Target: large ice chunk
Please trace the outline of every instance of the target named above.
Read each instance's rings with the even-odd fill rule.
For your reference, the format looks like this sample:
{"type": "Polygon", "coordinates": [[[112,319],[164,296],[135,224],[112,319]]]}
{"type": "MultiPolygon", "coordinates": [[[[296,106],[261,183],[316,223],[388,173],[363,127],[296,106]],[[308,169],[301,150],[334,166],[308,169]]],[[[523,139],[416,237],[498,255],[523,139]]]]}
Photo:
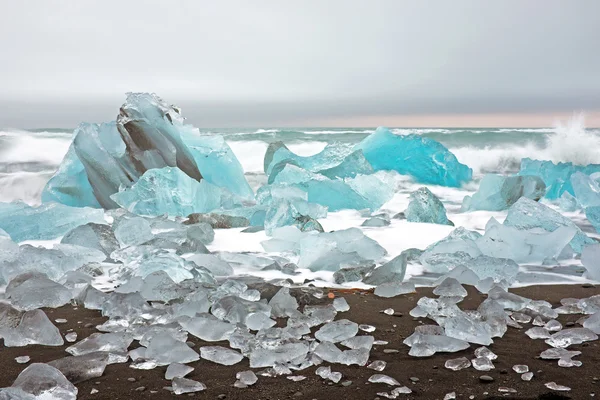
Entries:
{"type": "Polygon", "coordinates": [[[422,187],[410,194],[410,201],[408,207],[405,212],[406,220],[410,222],[415,222],[430,223],[446,225],[455,225],[447,218],[445,208],[441,201],[426,187],[422,187]]]}
{"type": "Polygon", "coordinates": [[[6,298],[9,299],[12,305],[22,310],[26,311],[44,307],[57,308],[67,303],[71,300],[72,292],[62,285],[55,282],[47,278],[46,274],[36,273],[25,273],[14,278],[8,285],[5,292],[6,298]]]}
{"type": "Polygon", "coordinates": [[[546,198],[551,199],[558,199],[565,191],[575,196],[571,182],[571,176],[576,172],[580,172],[589,175],[600,171],[600,165],[596,164],[591,164],[586,166],[574,165],[571,163],[561,163],[555,164],[551,161],[535,160],[525,158],[521,160],[521,166],[519,175],[533,175],[541,177],[546,185],[546,198]]]}
{"type": "Polygon", "coordinates": [[[599,173],[595,173],[589,176],[581,172],[576,172],[571,175],[571,182],[575,196],[578,202],[584,209],[591,206],[600,206],[600,186],[598,180],[600,178],[599,173]]]}
{"type": "Polygon", "coordinates": [[[102,376],[109,360],[109,353],[105,352],[97,352],[79,356],[70,356],[55,360],[50,362],[49,365],[57,369],[71,382],[75,384],[91,379],[102,376]]]}
{"type": "Polygon", "coordinates": [[[167,332],[156,334],[151,340],[146,350],[146,358],[154,360],[157,365],[168,365],[175,362],[178,363],[183,364],[199,360],[199,355],[184,342],[175,339],[167,332]]]}
{"type": "Polygon", "coordinates": [[[528,198],[522,197],[509,208],[504,225],[511,226],[521,230],[526,229],[541,228],[549,232],[553,232],[561,226],[573,228],[577,231],[570,243],[573,250],[577,253],[581,253],[585,245],[594,243],[594,241],[586,235],[568,218],[553,210],[546,206],[528,198]]]}
{"type": "Polygon", "coordinates": [[[600,244],[594,244],[584,247],[581,257],[581,261],[583,265],[587,271],[587,277],[596,281],[600,281],[600,244]]]}
{"type": "Polygon", "coordinates": [[[462,210],[467,211],[481,210],[498,211],[507,209],[521,197],[526,197],[537,201],[545,195],[546,186],[540,177],[524,175],[518,176],[507,176],[487,174],[481,181],[478,191],[472,196],[466,196],[463,201],[462,210]]]}
{"type": "Polygon", "coordinates": [[[104,223],[104,214],[102,210],[87,208],[81,208],[71,207],[57,203],[47,203],[37,207],[32,207],[22,203],[0,203],[0,228],[7,232],[15,242],[20,242],[26,240],[49,240],[63,235],[75,227],[91,222],[100,223],[104,223]]]}
{"type": "Polygon", "coordinates": [[[137,215],[154,216],[164,215],[179,216],[185,216],[195,213],[204,213],[223,208],[228,209],[241,205],[241,199],[226,189],[212,184],[204,179],[199,182],[186,174],[178,168],[165,167],[158,169],[151,169],[147,171],[130,188],[124,188],[120,191],[110,196],[118,205],[137,215]]]}
{"type": "Polygon", "coordinates": [[[0,302],[0,337],[3,337],[5,347],[21,347],[33,344],[37,344],[49,346],[61,346],[64,342],[59,331],[51,322],[43,311],[39,309],[29,311],[22,313],[9,305],[0,302]]]}
{"type": "Polygon", "coordinates": [[[61,243],[81,246],[96,249],[103,252],[108,258],[111,253],[119,248],[119,244],[110,225],[92,223],[88,223],[77,227],[69,232],[62,238],[61,243]]]}
{"type": "Polygon", "coordinates": [[[355,149],[361,149],[365,157],[376,170],[394,170],[404,175],[411,175],[418,181],[424,183],[437,184],[445,186],[457,187],[472,179],[472,170],[467,166],[458,162],[454,154],[437,141],[417,135],[410,135],[402,136],[394,134],[386,128],[380,127],[372,134],[356,145],[355,149]]]}
{"type": "MultiPolygon", "coordinates": [[[[78,390],[59,370],[47,364],[39,363],[34,363],[29,366],[19,374],[17,378],[12,385],[12,388],[20,389],[24,392],[33,395],[36,399],[59,400],[76,400],[77,396],[78,390]]],[[[9,396],[7,399],[13,398],[9,396]]]]}

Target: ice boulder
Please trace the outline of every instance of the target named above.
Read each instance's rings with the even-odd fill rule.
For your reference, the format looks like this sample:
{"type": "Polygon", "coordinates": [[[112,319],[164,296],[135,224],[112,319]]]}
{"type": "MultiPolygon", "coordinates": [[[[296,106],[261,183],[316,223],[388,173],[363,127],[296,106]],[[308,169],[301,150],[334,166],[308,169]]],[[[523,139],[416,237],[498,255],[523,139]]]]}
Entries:
{"type": "Polygon", "coordinates": [[[105,208],[116,208],[116,204],[110,196],[122,189],[130,187],[148,170],[175,166],[197,182],[205,180],[209,183],[224,188],[243,198],[251,198],[253,194],[244,176],[241,165],[221,136],[203,135],[195,128],[185,124],[179,109],[168,104],[155,94],[141,93],[129,93],[125,102],[122,106],[115,122],[103,124],[81,124],[74,133],[74,142],[58,171],[45,188],[42,199],[46,201],[56,201],[73,206],[92,206],[99,205],[105,208]],[[96,205],[88,192],[90,188],[96,201],[96,205]]]}
{"type": "Polygon", "coordinates": [[[445,208],[441,201],[426,187],[422,187],[410,194],[410,202],[405,212],[406,220],[412,222],[432,223],[446,225],[455,225],[447,218],[445,208]]]}
{"type": "Polygon", "coordinates": [[[555,164],[551,161],[535,160],[525,158],[521,160],[521,166],[519,175],[533,175],[542,178],[547,188],[545,197],[549,199],[558,199],[565,191],[575,196],[571,182],[571,176],[576,172],[580,172],[584,174],[589,175],[600,171],[600,164],[591,164],[586,166],[574,165],[571,163],[561,163],[555,164]]]}
{"type": "Polygon", "coordinates": [[[123,208],[136,215],[153,216],[167,215],[174,216],[185,216],[195,213],[204,213],[223,208],[227,209],[241,206],[241,199],[225,188],[214,185],[203,179],[198,181],[190,177],[178,168],[165,167],[158,169],[151,169],[147,171],[129,188],[125,188],[109,197],[123,208]]]}
{"type": "Polygon", "coordinates": [[[466,196],[463,201],[462,210],[467,211],[481,210],[498,211],[507,209],[521,197],[526,197],[536,201],[544,197],[546,186],[541,177],[524,175],[518,176],[507,176],[488,174],[481,181],[478,191],[472,196],[466,196]]]}
{"type": "Polygon", "coordinates": [[[598,181],[600,178],[600,173],[595,173],[591,175],[587,175],[581,172],[576,172],[571,175],[571,182],[575,196],[578,202],[584,209],[591,206],[600,206],[600,185],[598,181]]]}
{"type": "Polygon", "coordinates": [[[9,347],[22,347],[32,344],[36,344],[48,346],[62,346],[64,342],[59,330],[52,323],[47,316],[42,310],[38,309],[27,311],[23,313],[5,303],[0,303],[0,335],[4,340],[4,346],[9,347]]]}
{"type": "Polygon", "coordinates": [[[310,172],[292,164],[286,164],[274,180],[274,184],[291,185],[301,189],[308,193],[308,201],[328,207],[329,211],[335,211],[343,209],[367,209],[376,210],[393,197],[394,189],[390,183],[386,182],[386,176],[381,174],[365,175],[358,175],[354,178],[336,179],[330,179],[323,175],[310,172]]]}
{"type": "Polygon", "coordinates": [[[562,226],[573,228],[576,232],[570,243],[573,250],[577,253],[581,253],[585,245],[594,243],[594,241],[586,235],[568,218],[546,206],[535,201],[522,196],[518,201],[509,208],[504,225],[514,227],[521,230],[527,230],[537,228],[541,228],[551,233],[562,226]]]}
{"type": "Polygon", "coordinates": [[[32,207],[22,203],[0,203],[0,228],[7,232],[15,242],[20,242],[26,240],[47,240],[56,238],[63,235],[75,227],[86,224],[90,222],[97,223],[105,223],[104,218],[104,211],[91,208],[82,208],[72,207],[57,203],[45,203],[38,207],[32,207]]]}
{"type": "Polygon", "coordinates": [[[46,274],[36,273],[26,273],[16,277],[9,282],[5,292],[6,298],[10,300],[11,304],[22,310],[27,311],[44,307],[54,308],[62,306],[68,303],[72,297],[72,292],[62,285],[47,278],[46,274]]]}
{"type": "Polygon", "coordinates": [[[454,154],[437,141],[417,135],[410,135],[402,136],[394,134],[386,128],[381,127],[354,147],[358,150],[362,150],[365,157],[375,170],[394,170],[404,175],[410,175],[420,182],[445,186],[458,187],[463,183],[471,180],[472,170],[467,166],[459,162],[454,154]]]}
{"type": "MultiPolygon", "coordinates": [[[[36,399],[59,400],[76,400],[77,396],[78,390],[59,370],[47,364],[39,363],[35,363],[30,365],[20,373],[12,385],[10,389],[19,389],[23,392],[31,395],[36,399]]],[[[13,397],[9,394],[5,399],[20,399],[21,397],[13,397]]],[[[1,391],[0,398],[4,398],[1,391]]]]}

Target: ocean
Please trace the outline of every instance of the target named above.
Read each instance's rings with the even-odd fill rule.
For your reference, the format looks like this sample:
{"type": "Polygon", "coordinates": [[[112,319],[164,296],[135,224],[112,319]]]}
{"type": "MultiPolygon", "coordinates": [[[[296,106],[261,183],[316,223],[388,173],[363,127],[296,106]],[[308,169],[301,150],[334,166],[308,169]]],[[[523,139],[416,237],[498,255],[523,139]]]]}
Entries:
{"type": "MultiPolygon", "coordinates": [[[[600,129],[585,129],[582,119],[575,118],[566,126],[533,129],[525,128],[498,129],[466,128],[457,129],[433,128],[393,128],[393,132],[398,135],[417,134],[439,141],[451,150],[460,161],[473,169],[474,179],[459,189],[428,185],[429,189],[443,201],[450,219],[457,225],[484,233],[486,223],[493,217],[502,222],[507,212],[482,211],[463,213],[459,211],[464,196],[473,194],[477,190],[480,179],[487,173],[512,174],[518,171],[523,157],[579,164],[600,163],[600,129]]],[[[71,144],[72,134],[70,129],[8,130],[0,130],[0,202],[23,201],[31,205],[39,204],[41,193],[46,182],[54,173],[71,144]]],[[[319,153],[329,142],[357,143],[373,132],[376,128],[254,128],[250,129],[200,129],[201,133],[222,134],[244,167],[248,181],[254,190],[266,183],[263,167],[263,159],[269,143],[282,140],[293,152],[304,156],[319,153]]],[[[424,248],[451,232],[453,227],[431,224],[418,224],[394,219],[391,226],[380,228],[362,228],[365,234],[380,243],[392,258],[407,248],[424,248]]],[[[545,269],[540,266],[521,266],[523,273],[518,284],[582,282],[580,261],[574,260],[558,268],[545,269]]],[[[219,230],[209,249],[213,251],[249,252],[264,253],[260,242],[267,239],[265,233],[241,234],[239,229],[219,230]]],[[[406,210],[409,193],[424,185],[394,173],[389,183],[395,185],[396,195],[381,209],[392,214],[406,210]]],[[[354,209],[330,213],[321,222],[326,231],[360,226],[366,217],[354,209]]],[[[304,271],[293,280],[316,279],[323,285],[332,285],[332,273],[304,271]]],[[[589,235],[599,237],[581,212],[562,213],[571,218],[589,235]]],[[[290,278],[276,271],[252,271],[246,273],[267,278],[290,278]]],[[[411,265],[407,272],[409,277],[423,274],[420,265],[411,265]]]]}

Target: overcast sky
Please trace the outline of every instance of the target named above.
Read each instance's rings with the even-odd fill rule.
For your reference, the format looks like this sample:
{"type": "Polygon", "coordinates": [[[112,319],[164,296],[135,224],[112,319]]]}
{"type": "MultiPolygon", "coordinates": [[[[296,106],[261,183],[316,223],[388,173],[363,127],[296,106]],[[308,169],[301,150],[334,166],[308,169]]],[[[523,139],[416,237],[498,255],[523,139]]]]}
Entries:
{"type": "Polygon", "coordinates": [[[0,18],[0,127],[72,127],[82,120],[98,121],[114,119],[127,91],[152,91],[183,108],[184,113],[196,126],[370,125],[379,119],[395,121],[439,120],[436,125],[445,123],[441,116],[525,115],[547,115],[583,110],[593,113],[600,111],[600,0],[407,1],[393,0],[220,1],[152,1],[148,0],[90,1],[4,1],[0,18]]]}

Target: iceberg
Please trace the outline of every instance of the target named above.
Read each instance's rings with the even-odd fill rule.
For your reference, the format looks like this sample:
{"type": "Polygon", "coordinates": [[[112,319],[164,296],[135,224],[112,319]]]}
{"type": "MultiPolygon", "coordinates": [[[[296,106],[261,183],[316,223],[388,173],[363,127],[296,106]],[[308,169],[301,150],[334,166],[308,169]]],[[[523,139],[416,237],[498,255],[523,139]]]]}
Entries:
{"type": "Polygon", "coordinates": [[[437,141],[417,135],[410,135],[402,136],[394,134],[386,128],[380,127],[375,132],[355,146],[355,150],[362,150],[365,157],[376,171],[381,170],[394,170],[403,175],[409,175],[419,182],[452,187],[458,187],[462,184],[471,180],[473,171],[467,166],[459,162],[454,154],[437,141]]]}
{"type": "Polygon", "coordinates": [[[445,208],[441,201],[426,187],[422,187],[410,194],[410,201],[408,207],[405,212],[406,220],[410,222],[432,223],[446,225],[455,225],[447,218],[445,208]]]}
{"type": "Polygon", "coordinates": [[[514,227],[520,230],[525,230],[537,228],[541,228],[551,233],[562,226],[574,229],[576,233],[570,243],[570,245],[575,252],[579,254],[585,245],[594,243],[594,240],[586,235],[568,218],[546,206],[525,197],[521,197],[518,201],[509,208],[504,225],[514,227]]]}
{"type": "Polygon", "coordinates": [[[165,167],[160,169],[151,169],[147,171],[130,188],[125,188],[109,197],[121,207],[134,214],[146,216],[158,216],[162,215],[179,216],[185,216],[195,213],[204,213],[223,208],[233,208],[241,206],[241,199],[234,195],[228,190],[210,183],[205,179],[198,181],[190,177],[178,168],[165,167]]]}
{"type": "Polygon", "coordinates": [[[290,185],[299,188],[308,193],[308,202],[315,203],[328,207],[329,211],[336,211],[344,209],[355,209],[360,210],[365,209],[376,210],[393,197],[394,189],[384,181],[384,176],[379,174],[367,175],[358,175],[353,178],[338,179],[332,180],[323,175],[313,173],[291,164],[286,164],[274,180],[273,184],[290,185]]]}
{"type": "Polygon", "coordinates": [[[38,207],[32,207],[22,203],[0,203],[0,228],[7,232],[14,241],[19,242],[27,240],[47,240],[56,238],[65,234],[75,227],[86,224],[91,222],[100,224],[105,223],[103,210],[89,208],[82,208],[72,207],[57,203],[45,203],[38,207]]]}
{"type": "Polygon", "coordinates": [[[491,211],[499,211],[507,209],[521,197],[526,197],[536,201],[544,197],[546,188],[544,181],[539,176],[520,175],[522,176],[505,176],[490,174],[486,174],[481,182],[477,192],[472,196],[466,196],[463,202],[462,211],[486,210],[491,211]]]}
{"type": "Polygon", "coordinates": [[[200,182],[204,180],[213,185],[224,188],[243,198],[252,198],[253,193],[244,176],[241,165],[222,137],[202,134],[190,125],[185,125],[179,109],[166,103],[155,94],[141,93],[129,93],[115,122],[100,124],[83,123],[75,130],[73,143],[60,168],[44,189],[42,201],[56,201],[73,207],[98,206],[108,209],[117,207],[111,196],[124,188],[129,188],[149,170],[169,167],[178,168],[190,178],[200,182]]]}
{"type": "Polygon", "coordinates": [[[571,163],[561,163],[555,164],[551,161],[535,160],[525,158],[521,160],[521,166],[518,175],[531,175],[541,177],[547,187],[545,197],[551,200],[560,198],[564,192],[575,195],[571,181],[571,177],[574,173],[579,172],[589,175],[600,171],[600,164],[591,164],[586,166],[574,165],[571,163]]]}

